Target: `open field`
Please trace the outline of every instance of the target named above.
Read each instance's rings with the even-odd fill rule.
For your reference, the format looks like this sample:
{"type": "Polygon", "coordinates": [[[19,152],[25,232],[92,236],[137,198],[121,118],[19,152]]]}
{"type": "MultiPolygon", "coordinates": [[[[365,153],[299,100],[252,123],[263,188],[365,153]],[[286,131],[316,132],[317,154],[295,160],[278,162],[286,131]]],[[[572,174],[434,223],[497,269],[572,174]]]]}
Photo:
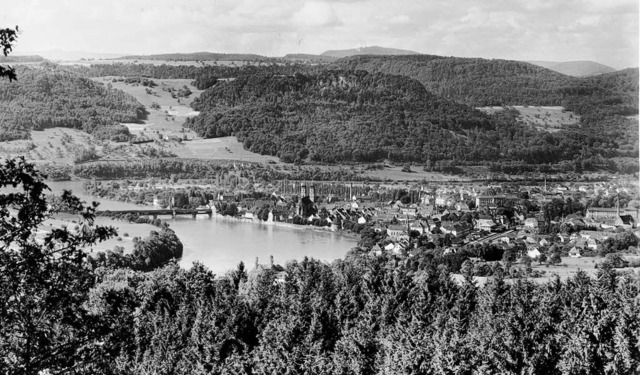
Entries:
{"type": "Polygon", "coordinates": [[[122,77],[100,77],[93,80],[105,84],[111,84],[113,88],[119,89],[135,97],[141,104],[145,106],[149,114],[142,127],[137,124],[123,124],[129,127],[131,132],[137,135],[156,138],[160,135],[193,138],[197,135],[182,127],[186,118],[199,114],[190,108],[191,102],[203,92],[191,84],[191,79],[151,79],[158,85],[152,88],[138,84],[130,84],[116,80],[122,77]],[[187,87],[191,92],[190,96],[173,98],[171,91],[176,92],[187,87]]]}
{"type": "Polygon", "coordinates": [[[269,161],[277,162],[278,158],[273,156],[261,155],[244,149],[242,144],[237,141],[236,137],[220,137],[222,138],[198,139],[184,142],[173,151],[180,157],[185,158],[218,159],[227,160],[240,160],[254,162],[265,163],[269,161]]]}
{"type": "MultiPolygon", "coordinates": [[[[159,135],[168,136],[186,137],[190,140],[179,143],[173,142],[165,142],[166,149],[174,153],[181,158],[217,159],[222,160],[241,160],[250,162],[267,163],[278,165],[284,165],[277,157],[257,154],[244,149],[242,144],[234,137],[226,137],[207,139],[198,138],[196,133],[182,127],[186,118],[199,114],[190,108],[191,101],[202,92],[190,84],[190,80],[182,79],[152,79],[159,85],[151,89],[154,94],[148,94],[146,86],[127,84],[120,82],[113,82],[114,76],[94,79],[105,84],[110,83],[115,87],[130,94],[146,107],[150,114],[144,124],[125,124],[133,134],[149,137],[155,140],[159,135]],[[193,92],[188,98],[181,98],[179,102],[167,91],[162,88],[169,88],[177,90],[186,86],[193,92]],[[159,109],[151,108],[154,103],[160,105],[159,109]]],[[[396,180],[419,181],[425,179],[433,181],[464,180],[464,178],[432,172],[425,172],[419,167],[414,167],[411,173],[401,172],[402,166],[386,167],[382,170],[365,170],[363,175],[376,180],[396,180]]],[[[344,168],[336,166],[320,166],[321,169],[344,168]]]]}
{"type": "MultiPolygon", "coordinates": [[[[561,130],[563,126],[578,124],[580,117],[570,111],[565,111],[563,107],[557,106],[512,106],[508,108],[515,108],[520,114],[519,119],[529,126],[541,131],[556,132],[561,130]]],[[[478,109],[490,114],[503,110],[503,107],[481,107],[476,109],[478,109]]]]}
{"type": "Polygon", "coordinates": [[[403,166],[393,166],[391,167],[386,167],[381,170],[368,170],[364,171],[363,175],[368,176],[373,179],[383,180],[406,181],[420,181],[424,179],[428,181],[465,181],[469,179],[462,176],[451,175],[435,172],[427,172],[423,171],[421,166],[415,166],[411,168],[412,172],[402,172],[403,166]]]}
{"type": "MultiPolygon", "coordinates": [[[[583,257],[577,258],[567,257],[563,257],[560,265],[554,266],[539,265],[537,262],[533,262],[532,267],[535,270],[539,270],[546,271],[545,277],[533,279],[538,282],[542,282],[549,281],[557,275],[563,280],[573,276],[580,270],[584,271],[589,275],[594,277],[597,273],[596,264],[604,262],[606,258],[600,257],[583,257]]],[[[636,272],[640,271],[640,268],[624,268],[622,269],[617,269],[621,272],[632,271],[636,272]]],[[[640,257],[633,255],[623,255],[623,257],[629,260],[636,260],[640,257]]]]}
{"type": "Polygon", "coordinates": [[[31,131],[31,140],[17,140],[0,143],[0,160],[19,156],[23,156],[29,161],[37,165],[69,166],[74,164],[74,160],[85,150],[93,149],[101,160],[134,160],[148,156],[143,156],[143,150],[152,147],[165,152],[170,152],[179,147],[180,143],[173,141],[160,141],[154,143],[139,145],[131,145],[127,143],[119,143],[107,141],[98,141],[91,135],[79,130],[67,128],[52,128],[42,131],[31,131]]]}
{"type": "Polygon", "coordinates": [[[92,136],[80,130],[65,128],[54,128],[41,131],[31,131],[31,140],[19,140],[4,142],[0,142],[0,158],[4,159],[19,156],[23,156],[28,160],[37,164],[42,164],[51,163],[57,165],[68,165],[72,164],[75,157],[81,150],[93,146],[97,151],[103,149],[94,140],[92,136]]]}
{"type": "MultiPolygon", "coordinates": [[[[557,275],[562,280],[566,280],[576,275],[579,270],[583,271],[591,277],[596,277],[598,269],[597,270],[596,265],[605,261],[605,257],[583,257],[579,258],[563,257],[562,262],[558,265],[549,265],[543,264],[541,265],[534,261],[531,269],[546,272],[544,276],[535,278],[529,278],[529,280],[539,283],[544,283],[554,279],[557,275]]],[[[474,280],[478,286],[484,286],[492,277],[486,277],[474,276],[474,280]]],[[[616,269],[620,273],[625,273],[629,272],[640,273],[640,267],[631,268],[631,267],[616,269]]],[[[463,283],[464,279],[463,274],[452,274],[452,278],[459,283],[463,283]]],[[[624,259],[637,261],[640,256],[631,254],[623,254],[624,259]]],[[[514,267],[523,268],[523,264],[515,264],[514,267]]],[[[515,279],[506,279],[509,281],[515,281],[515,279]]]]}

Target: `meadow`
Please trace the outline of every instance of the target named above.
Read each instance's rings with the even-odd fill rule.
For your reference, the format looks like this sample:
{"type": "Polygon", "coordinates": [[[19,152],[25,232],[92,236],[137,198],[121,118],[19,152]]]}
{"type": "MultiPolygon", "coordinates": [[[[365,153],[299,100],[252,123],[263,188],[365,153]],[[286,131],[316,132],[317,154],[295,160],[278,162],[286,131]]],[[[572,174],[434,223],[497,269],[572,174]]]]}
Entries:
{"type": "MultiPolygon", "coordinates": [[[[557,132],[561,130],[564,126],[578,124],[580,119],[580,116],[559,106],[510,106],[509,108],[515,109],[520,113],[519,120],[528,125],[540,131],[557,132]]],[[[496,106],[492,107],[479,107],[478,109],[490,114],[503,110],[503,107],[496,106]]]]}

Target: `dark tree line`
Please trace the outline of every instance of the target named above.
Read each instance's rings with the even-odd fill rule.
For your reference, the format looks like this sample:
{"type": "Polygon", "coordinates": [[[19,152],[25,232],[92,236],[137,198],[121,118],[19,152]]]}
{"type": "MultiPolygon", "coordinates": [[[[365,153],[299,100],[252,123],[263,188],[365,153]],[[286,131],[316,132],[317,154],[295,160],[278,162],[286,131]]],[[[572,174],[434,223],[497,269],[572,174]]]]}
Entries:
{"type": "Polygon", "coordinates": [[[152,177],[167,179],[173,178],[180,179],[217,179],[219,184],[226,175],[228,181],[231,175],[241,178],[249,178],[253,180],[263,180],[268,182],[276,180],[306,180],[329,181],[353,181],[372,180],[371,177],[363,176],[347,168],[340,168],[327,170],[316,167],[299,167],[293,166],[289,169],[277,170],[268,165],[238,161],[191,159],[147,159],[136,162],[93,162],[73,166],[73,172],[76,176],[84,178],[116,179],[131,178],[139,179],[152,177]]]}
{"type": "Polygon", "coordinates": [[[204,92],[192,105],[202,113],[185,124],[203,137],[236,136],[250,151],[280,157],[285,163],[309,159],[316,162],[372,162],[385,159],[401,162],[419,162],[431,169],[439,162],[447,161],[450,166],[495,162],[541,164],[571,161],[574,169],[618,168],[616,163],[602,162],[602,158],[625,157],[637,150],[637,144],[630,135],[637,134],[629,119],[605,117],[608,122],[584,120],[584,124],[556,133],[537,132],[519,122],[517,110],[506,109],[491,116],[432,94],[416,81],[405,77],[359,71],[323,71],[318,73],[287,75],[257,74],[241,74],[232,82],[220,83],[204,92]],[[617,139],[622,135],[631,140],[623,148],[617,139]],[[594,131],[603,126],[607,131],[594,131]]]}
{"type": "Polygon", "coordinates": [[[94,268],[102,267],[119,268],[128,268],[141,271],[150,271],[163,266],[172,261],[181,258],[183,253],[183,245],[177,236],[174,231],[165,226],[159,231],[151,231],[148,237],[144,238],[134,238],[134,248],[132,254],[124,254],[116,249],[115,251],[98,252],[88,259],[88,263],[94,268]]]}
{"type": "Polygon", "coordinates": [[[104,273],[91,292],[90,306],[102,318],[114,323],[111,335],[103,341],[101,356],[89,362],[96,373],[122,372],[211,373],[352,373],[361,374],[408,373],[470,373],[474,371],[506,374],[533,373],[546,374],[579,373],[597,374],[605,367],[615,373],[632,373],[638,370],[640,354],[636,343],[640,327],[638,318],[640,312],[633,300],[640,290],[637,276],[621,277],[605,266],[594,279],[581,272],[566,281],[556,280],[540,285],[526,279],[507,284],[499,268],[485,287],[476,287],[468,274],[462,283],[453,282],[448,273],[449,256],[437,261],[426,258],[396,266],[393,259],[352,254],[330,265],[311,259],[290,262],[282,268],[247,270],[242,264],[223,278],[217,278],[203,266],[197,264],[187,271],[172,265],[144,275],[123,269],[104,273]]]}

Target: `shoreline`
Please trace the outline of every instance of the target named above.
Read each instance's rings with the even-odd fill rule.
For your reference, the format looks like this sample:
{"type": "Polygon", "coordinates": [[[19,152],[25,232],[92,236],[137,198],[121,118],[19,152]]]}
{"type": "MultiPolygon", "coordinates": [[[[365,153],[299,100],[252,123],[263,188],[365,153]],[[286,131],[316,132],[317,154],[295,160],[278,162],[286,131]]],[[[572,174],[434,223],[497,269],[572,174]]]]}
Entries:
{"type": "MultiPolygon", "coordinates": [[[[239,218],[227,216],[215,213],[210,217],[205,219],[216,220],[223,220],[229,222],[245,223],[249,224],[279,227],[288,229],[312,231],[320,233],[325,233],[329,234],[334,233],[339,236],[353,240],[357,242],[360,238],[359,234],[348,231],[345,231],[341,229],[335,231],[328,227],[321,227],[309,225],[302,225],[277,221],[269,222],[253,219],[239,218]]],[[[107,218],[131,224],[153,225],[149,223],[136,223],[135,221],[131,222],[118,217],[105,215],[98,215],[97,217],[107,218]]],[[[162,216],[157,217],[164,223],[169,224],[169,228],[171,228],[171,218],[169,215],[165,220],[162,216]]],[[[140,217],[148,217],[148,215],[140,215],[140,217]]]]}
{"type": "Polygon", "coordinates": [[[359,240],[359,234],[342,230],[333,231],[330,227],[320,227],[309,225],[301,225],[276,221],[268,222],[252,219],[237,218],[214,213],[211,219],[220,219],[231,222],[238,222],[261,225],[273,226],[299,230],[308,230],[323,233],[336,233],[337,235],[352,239],[356,241],[359,240]]]}

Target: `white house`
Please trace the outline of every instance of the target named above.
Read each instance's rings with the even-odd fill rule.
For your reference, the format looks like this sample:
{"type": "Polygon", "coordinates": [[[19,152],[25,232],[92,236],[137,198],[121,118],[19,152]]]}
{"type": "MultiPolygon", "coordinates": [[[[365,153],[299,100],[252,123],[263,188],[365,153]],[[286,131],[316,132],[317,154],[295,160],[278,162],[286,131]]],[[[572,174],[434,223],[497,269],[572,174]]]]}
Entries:
{"type": "Polygon", "coordinates": [[[528,218],[524,220],[524,225],[525,229],[530,230],[537,230],[538,228],[538,222],[536,218],[528,218]]]}
{"type": "Polygon", "coordinates": [[[536,249],[535,247],[530,249],[527,252],[527,256],[528,256],[533,259],[538,259],[541,255],[541,254],[537,247],[536,249]]]}

